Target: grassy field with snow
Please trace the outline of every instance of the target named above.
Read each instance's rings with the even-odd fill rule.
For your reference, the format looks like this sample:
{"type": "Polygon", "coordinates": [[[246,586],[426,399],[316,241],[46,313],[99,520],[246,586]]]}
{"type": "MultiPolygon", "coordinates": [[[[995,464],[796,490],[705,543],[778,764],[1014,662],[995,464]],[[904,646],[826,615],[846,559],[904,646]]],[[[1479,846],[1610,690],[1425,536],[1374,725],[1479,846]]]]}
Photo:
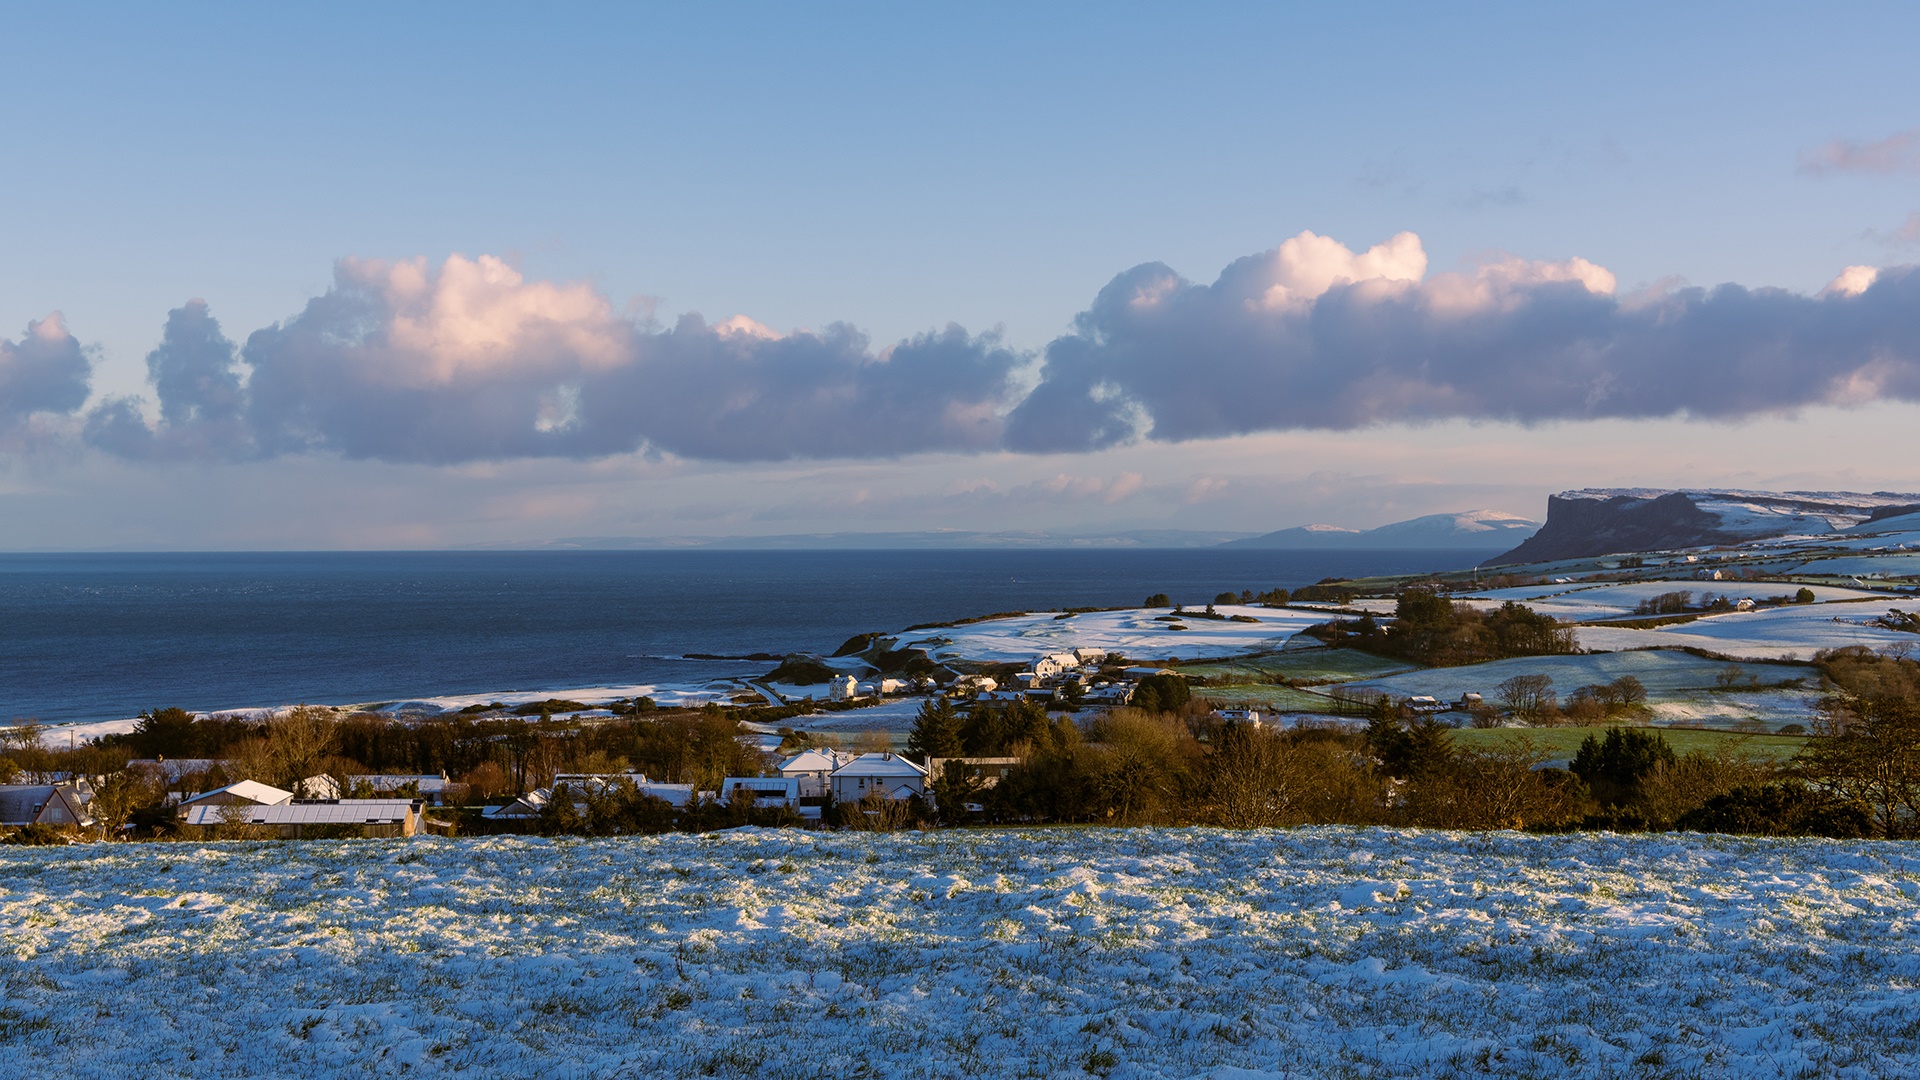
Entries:
{"type": "Polygon", "coordinates": [[[1266,1078],[1313,1076],[1897,1076],[1920,1056],[1920,852],[1908,844],[1605,835],[1543,837],[1326,829],[1279,832],[1066,829],[879,836],[757,831],[616,841],[446,840],[0,849],[0,1054],[11,1074],[72,1077],[713,1076],[1064,1076],[1266,1078]]]}

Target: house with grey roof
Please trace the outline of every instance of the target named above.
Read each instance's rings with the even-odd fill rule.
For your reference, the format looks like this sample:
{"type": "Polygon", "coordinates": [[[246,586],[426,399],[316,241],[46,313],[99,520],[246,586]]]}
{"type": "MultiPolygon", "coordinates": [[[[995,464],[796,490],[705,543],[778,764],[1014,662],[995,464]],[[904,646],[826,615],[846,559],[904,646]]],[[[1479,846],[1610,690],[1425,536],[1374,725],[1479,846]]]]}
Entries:
{"type": "Polygon", "coordinates": [[[92,792],[75,784],[42,784],[38,785],[0,785],[0,826],[46,825],[79,827],[91,824],[93,820],[88,808],[92,792]]]}
{"type": "Polygon", "coordinates": [[[327,799],[297,801],[267,805],[227,804],[204,804],[192,807],[186,812],[185,825],[198,828],[210,828],[225,825],[248,825],[268,828],[285,838],[356,836],[365,837],[403,837],[415,835],[423,830],[423,803],[413,799],[327,799]]]}

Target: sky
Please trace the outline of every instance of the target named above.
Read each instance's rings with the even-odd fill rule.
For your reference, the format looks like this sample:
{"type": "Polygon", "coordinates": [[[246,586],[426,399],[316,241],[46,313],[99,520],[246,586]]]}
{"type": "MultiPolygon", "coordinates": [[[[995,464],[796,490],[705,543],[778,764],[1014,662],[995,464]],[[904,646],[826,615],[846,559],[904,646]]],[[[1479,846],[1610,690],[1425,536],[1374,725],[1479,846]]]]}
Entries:
{"type": "Polygon", "coordinates": [[[0,550],[426,548],[557,539],[930,530],[1278,529],[1317,521],[1362,528],[1429,513],[1489,508],[1541,518],[1549,493],[1570,487],[1679,486],[1916,491],[1910,435],[1920,424],[1920,121],[1909,53],[1920,15],[1911,5],[1011,5],[194,5],[0,5],[0,522],[0,550]]]}

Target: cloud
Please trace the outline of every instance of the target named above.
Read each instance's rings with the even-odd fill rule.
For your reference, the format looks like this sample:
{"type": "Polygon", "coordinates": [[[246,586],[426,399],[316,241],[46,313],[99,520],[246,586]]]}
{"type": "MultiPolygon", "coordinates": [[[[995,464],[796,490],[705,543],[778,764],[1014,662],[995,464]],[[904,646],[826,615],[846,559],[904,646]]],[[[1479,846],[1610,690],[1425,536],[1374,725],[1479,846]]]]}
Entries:
{"type": "Polygon", "coordinates": [[[1583,259],[1545,262],[1509,258],[1426,278],[1417,238],[1405,233],[1361,256],[1327,249],[1325,239],[1306,234],[1271,252],[1235,261],[1210,286],[1191,283],[1161,264],[1146,264],[1117,276],[1076,321],[1073,333],[1048,345],[1039,385],[1007,416],[1008,445],[1028,452],[1093,449],[1137,438],[1181,440],[1290,429],[1337,429],[1458,419],[1526,422],[1675,416],[1728,419],[1816,404],[1852,404],[1881,397],[1920,400],[1920,274],[1908,269],[1849,274],[1818,297],[1731,285],[1616,295],[1613,274],[1583,259]],[[1299,273],[1301,251],[1312,251],[1315,274],[1299,273]]]}
{"type": "Polygon", "coordinates": [[[1891,175],[1906,173],[1920,173],[1920,127],[1899,132],[1878,140],[1865,141],[1848,139],[1834,140],[1801,154],[1801,171],[1813,174],[1836,172],[1849,172],[1891,175]]]}
{"type": "Polygon", "coordinates": [[[0,338],[0,439],[11,445],[23,434],[35,414],[67,414],[79,409],[88,398],[91,364],[77,339],[68,331],[62,314],[55,312],[38,321],[30,322],[18,342],[0,338]]]}
{"type": "Polygon", "coordinates": [[[1899,248],[1920,246],[1920,211],[1909,212],[1902,224],[1891,230],[1870,229],[1864,233],[1863,237],[1876,240],[1889,247],[1899,248]]]}
{"type": "MultiPolygon", "coordinates": [[[[1452,420],[1534,422],[1676,417],[1735,419],[1817,405],[1920,400],[1920,271],[1850,266],[1816,296],[1726,284],[1710,290],[1666,285],[1622,295],[1612,272],[1586,259],[1534,260],[1502,255],[1434,274],[1419,236],[1406,231],[1362,251],[1306,231],[1265,252],[1232,261],[1212,284],[1197,284],[1156,262],[1119,273],[1038,357],[954,326],[880,347],[848,324],[782,334],[742,315],[711,324],[691,313],[665,328],[620,312],[590,284],[534,281],[495,257],[339,262],[333,287],[287,321],[253,332],[237,351],[201,301],[174,310],[147,366],[160,403],[155,421],[137,400],[106,400],[86,416],[90,443],[126,458],[242,459],[306,453],[438,466],[542,458],[601,459],[630,454],[723,462],[892,458],[924,452],[1080,452],[1144,440],[1168,442],[1290,430],[1340,430],[1452,420]]],[[[65,395],[42,396],[42,409],[73,409],[85,389],[86,359],[54,318],[5,355],[61,340],[65,395]]],[[[1060,495],[1126,498],[1122,488],[1069,485],[1060,495]]],[[[11,390],[0,416],[20,413],[11,390]]]]}
{"type": "Polygon", "coordinates": [[[150,427],[136,398],[114,398],[103,402],[89,413],[85,429],[86,441],[124,456],[165,458],[244,457],[253,453],[246,413],[248,400],[234,344],[225,337],[204,300],[195,299],[169,313],[160,346],[147,355],[147,368],[161,405],[159,425],[150,427]]]}
{"type": "Polygon", "coordinates": [[[781,336],[742,316],[711,326],[692,314],[664,332],[650,332],[621,316],[590,285],[530,282],[501,259],[453,256],[436,268],[424,261],[342,260],[333,287],[290,320],[250,334],[241,355],[249,374],[243,390],[231,348],[203,305],[191,304],[170,315],[165,339],[148,363],[161,403],[161,421],[149,428],[134,401],[107,401],[90,416],[88,440],[125,457],[167,453],[195,442],[207,452],[235,456],[322,452],[399,462],[449,463],[549,456],[592,458],[644,450],[715,460],[774,460],[796,457],[883,456],[934,450],[981,450],[996,446],[1011,373],[1021,360],[990,335],[972,336],[955,326],[874,351],[865,335],[845,325],[781,336]],[[244,395],[244,438],[234,434],[244,395]]]}

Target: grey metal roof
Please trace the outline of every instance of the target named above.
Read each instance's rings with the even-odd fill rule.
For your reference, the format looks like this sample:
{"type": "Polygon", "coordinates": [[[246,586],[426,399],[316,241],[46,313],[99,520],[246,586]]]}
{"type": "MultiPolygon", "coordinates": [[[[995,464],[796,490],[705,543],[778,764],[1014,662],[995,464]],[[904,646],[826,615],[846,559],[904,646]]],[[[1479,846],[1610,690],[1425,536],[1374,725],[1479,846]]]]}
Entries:
{"type": "Polygon", "coordinates": [[[404,823],[414,805],[411,800],[376,799],[369,800],[308,801],[266,806],[195,806],[189,810],[186,820],[189,825],[211,825],[227,823],[264,824],[379,824],[404,823]]]}

